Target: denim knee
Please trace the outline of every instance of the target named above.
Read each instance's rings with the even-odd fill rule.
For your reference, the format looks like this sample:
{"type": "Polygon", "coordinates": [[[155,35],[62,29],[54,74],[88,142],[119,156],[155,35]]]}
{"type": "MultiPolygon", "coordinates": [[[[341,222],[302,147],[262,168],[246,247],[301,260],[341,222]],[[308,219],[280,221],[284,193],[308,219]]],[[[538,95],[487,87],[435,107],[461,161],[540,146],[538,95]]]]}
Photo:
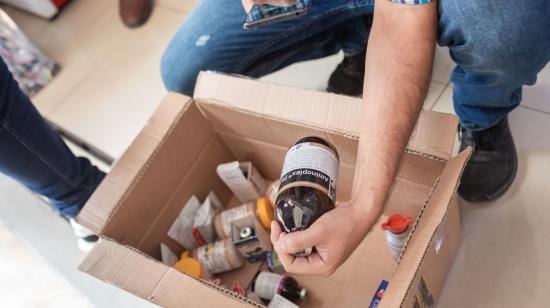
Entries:
{"type": "MultiPolygon", "coordinates": [[[[481,78],[487,78],[486,82],[501,83],[505,80],[512,79],[519,84],[534,84],[536,80],[536,74],[544,65],[548,59],[548,55],[550,18],[548,18],[549,7],[548,0],[516,1],[444,0],[440,0],[440,31],[439,44],[449,46],[454,61],[467,71],[479,73],[481,78]]],[[[460,70],[455,70],[455,74],[460,75],[460,70]]]]}
{"type": "Polygon", "coordinates": [[[178,55],[178,49],[169,45],[164,52],[161,60],[160,69],[163,82],[167,90],[171,92],[177,92],[185,95],[192,96],[193,94],[195,84],[198,73],[198,69],[193,69],[194,65],[189,61],[185,60],[186,56],[184,54],[178,55]]]}

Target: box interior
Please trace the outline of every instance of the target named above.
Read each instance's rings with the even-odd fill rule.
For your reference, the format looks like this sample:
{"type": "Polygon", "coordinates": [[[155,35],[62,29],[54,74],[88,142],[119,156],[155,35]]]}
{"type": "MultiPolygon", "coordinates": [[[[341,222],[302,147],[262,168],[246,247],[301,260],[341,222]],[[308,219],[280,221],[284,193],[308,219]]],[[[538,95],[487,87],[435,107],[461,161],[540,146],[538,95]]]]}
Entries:
{"type": "MultiPolygon", "coordinates": [[[[160,242],[167,244],[178,254],[182,249],[165,234],[189,198],[194,194],[202,201],[211,189],[227,207],[236,206],[238,202],[216,174],[217,165],[235,160],[252,162],[267,179],[274,180],[279,177],[285,153],[291,144],[305,135],[315,135],[326,139],[335,145],[341,159],[336,199],[344,202],[350,194],[358,141],[356,136],[273,118],[206,100],[188,103],[182,114],[174,123],[172,128],[158,147],[149,162],[149,166],[143,170],[102,231],[104,236],[124,245],[132,247],[160,261],[160,242]]],[[[309,291],[307,301],[300,303],[300,307],[326,307],[345,306],[346,302],[370,301],[381,281],[390,279],[397,261],[391,257],[386,247],[381,228],[376,225],[348,260],[330,277],[295,277],[309,291]]],[[[381,220],[397,211],[417,218],[446,162],[407,152],[404,157],[381,220]]],[[[229,286],[234,279],[250,282],[261,264],[256,263],[220,276],[229,286]]]]}

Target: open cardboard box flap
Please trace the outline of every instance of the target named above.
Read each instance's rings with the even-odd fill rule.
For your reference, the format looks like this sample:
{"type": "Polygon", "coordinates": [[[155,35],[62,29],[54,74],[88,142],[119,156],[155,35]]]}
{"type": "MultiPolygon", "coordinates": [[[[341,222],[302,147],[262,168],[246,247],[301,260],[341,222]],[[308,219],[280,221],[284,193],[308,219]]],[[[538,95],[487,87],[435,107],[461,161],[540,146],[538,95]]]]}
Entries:
{"type": "Polygon", "coordinates": [[[234,300],[230,297],[221,295],[216,289],[207,287],[200,281],[182,274],[174,268],[168,267],[130,247],[123,246],[108,239],[101,239],[78,268],[82,271],[93,274],[96,278],[115,285],[127,291],[164,307],[219,307],[242,307],[242,303],[234,300]]]}
{"type": "MultiPolygon", "coordinates": [[[[109,173],[78,216],[78,221],[99,234],[101,239],[80,266],[81,270],[163,306],[211,307],[217,305],[240,308],[244,302],[234,300],[235,295],[221,289],[217,291],[159,262],[159,243],[166,240],[166,230],[191,195],[205,196],[211,188],[226,205],[232,194],[216,176],[217,164],[237,159],[251,160],[268,179],[278,178],[286,149],[298,138],[310,133],[324,137],[333,142],[341,154],[338,199],[343,201],[349,196],[353,175],[361,117],[361,99],[285,87],[258,81],[207,72],[200,74],[193,99],[177,94],[169,93],[143,129],[109,173]]],[[[386,297],[389,304],[410,300],[411,286],[420,277],[425,258],[437,258],[426,252],[449,212],[453,214],[449,222],[459,231],[457,206],[451,206],[459,177],[469,152],[450,159],[457,126],[457,117],[426,111],[421,116],[410,141],[391,195],[386,206],[387,211],[411,210],[422,219],[409,238],[409,244],[397,267],[384,246],[382,230],[374,228],[344,265],[329,279],[297,277],[300,283],[330,297],[330,301],[309,302],[309,307],[333,307],[345,302],[370,301],[372,294],[367,294],[381,278],[391,276],[391,284],[386,297]],[[373,243],[380,248],[372,250],[373,243]]],[[[441,287],[459,242],[459,233],[443,246],[441,254],[449,254],[448,263],[437,262],[436,274],[428,282],[438,281],[435,296],[441,287]]],[[[249,266],[242,270],[250,278],[258,268],[249,266]]]]}
{"type": "MultiPolygon", "coordinates": [[[[279,85],[242,77],[211,72],[200,72],[194,94],[194,100],[199,103],[217,104],[261,115],[270,118],[297,123],[299,127],[309,126],[313,128],[334,131],[341,135],[347,135],[358,139],[362,117],[363,100],[358,98],[279,85]]],[[[455,139],[458,122],[456,117],[450,114],[437,113],[423,110],[407,147],[409,151],[427,154],[446,160],[450,158],[455,139]]],[[[286,147],[297,140],[286,140],[282,134],[277,134],[271,138],[286,147]]],[[[234,117],[225,107],[222,112],[210,112],[220,117],[234,117]]],[[[261,128],[255,127],[256,132],[260,134],[265,129],[271,135],[274,128],[267,125],[261,128]]],[[[245,135],[249,134],[250,126],[242,125],[245,135]]],[[[241,131],[232,131],[237,135],[241,131]]]]}
{"type": "MultiPolygon", "coordinates": [[[[459,179],[468,160],[471,154],[471,149],[469,148],[450,160],[445,167],[436,185],[431,193],[426,205],[418,220],[415,224],[405,248],[408,254],[403,254],[399,261],[395,271],[392,277],[392,284],[384,294],[384,297],[380,307],[400,307],[407,301],[411,301],[414,294],[411,290],[413,286],[417,286],[422,274],[422,263],[424,260],[427,249],[433,241],[438,229],[442,228],[445,219],[448,214],[452,199],[458,188],[459,184],[459,179]],[[413,237],[416,241],[410,241],[413,237]]],[[[443,271],[440,275],[446,275],[443,271]]]]}

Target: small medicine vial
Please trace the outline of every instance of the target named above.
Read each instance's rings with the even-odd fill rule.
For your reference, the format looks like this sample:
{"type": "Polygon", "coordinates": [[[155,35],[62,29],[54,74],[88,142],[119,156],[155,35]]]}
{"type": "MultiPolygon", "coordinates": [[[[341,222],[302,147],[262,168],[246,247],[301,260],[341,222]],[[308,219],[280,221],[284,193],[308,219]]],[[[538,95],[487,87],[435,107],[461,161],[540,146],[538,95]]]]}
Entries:
{"type": "Polygon", "coordinates": [[[207,270],[209,273],[214,274],[225,272],[242,267],[244,264],[244,260],[238,252],[236,248],[228,238],[199,247],[191,253],[192,258],[198,260],[203,269],[207,270]]]}
{"type": "Polygon", "coordinates": [[[218,214],[214,219],[214,226],[216,234],[220,238],[228,238],[231,234],[231,224],[235,221],[248,216],[254,216],[266,230],[270,230],[270,225],[273,218],[273,214],[274,212],[272,203],[266,198],[260,198],[253,202],[249,202],[233,208],[227,209],[218,214]]]}
{"type": "Polygon", "coordinates": [[[386,222],[381,225],[381,226],[384,231],[387,244],[390,253],[395,259],[399,258],[402,251],[407,240],[410,230],[409,226],[414,222],[413,218],[408,216],[404,216],[400,214],[395,214],[390,216],[386,222]]]}
{"type": "MultiPolygon", "coordinates": [[[[323,214],[335,208],[336,194],[336,180],[338,172],[339,162],[338,154],[334,147],[322,138],[316,137],[306,137],[297,141],[288,151],[285,157],[280,183],[275,205],[275,217],[284,232],[290,233],[307,229],[323,214]]],[[[293,255],[300,257],[306,257],[312,253],[312,247],[293,255]]]]}
{"type": "Polygon", "coordinates": [[[306,289],[302,288],[294,278],[287,276],[269,272],[261,271],[254,280],[252,286],[252,290],[261,298],[268,300],[272,300],[276,293],[291,301],[295,302],[306,298],[306,289]]]}

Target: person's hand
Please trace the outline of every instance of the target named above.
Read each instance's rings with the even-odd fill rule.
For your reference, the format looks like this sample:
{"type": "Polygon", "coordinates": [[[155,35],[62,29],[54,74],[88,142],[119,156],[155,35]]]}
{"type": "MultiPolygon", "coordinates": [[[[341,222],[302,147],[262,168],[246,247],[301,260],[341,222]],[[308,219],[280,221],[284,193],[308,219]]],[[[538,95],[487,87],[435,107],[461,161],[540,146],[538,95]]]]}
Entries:
{"type": "Polygon", "coordinates": [[[331,275],[351,254],[360,243],[370,229],[376,218],[366,216],[362,214],[349,203],[344,203],[323,215],[306,230],[290,233],[282,232],[278,223],[274,220],[271,225],[271,240],[282,264],[288,273],[302,274],[331,275]],[[304,250],[309,247],[315,247],[314,253],[307,257],[295,257],[290,254],[304,250]]]}
{"type": "Polygon", "coordinates": [[[242,0],[242,2],[245,12],[247,12],[248,13],[254,4],[262,5],[263,4],[269,4],[275,6],[289,6],[294,4],[296,0],[242,0]]]}

